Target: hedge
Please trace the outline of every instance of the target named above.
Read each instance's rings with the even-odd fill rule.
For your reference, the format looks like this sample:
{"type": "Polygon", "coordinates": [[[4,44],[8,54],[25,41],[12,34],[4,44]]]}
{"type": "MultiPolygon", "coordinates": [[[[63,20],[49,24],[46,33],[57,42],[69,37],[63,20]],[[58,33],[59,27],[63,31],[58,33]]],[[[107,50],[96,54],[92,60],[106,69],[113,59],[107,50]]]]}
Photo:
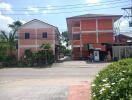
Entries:
{"type": "Polygon", "coordinates": [[[99,73],[96,77],[92,84],[92,100],[132,100],[132,59],[130,58],[128,59],[120,60],[120,61],[112,63],[113,64],[107,65],[109,66],[100,72],[99,73]]]}

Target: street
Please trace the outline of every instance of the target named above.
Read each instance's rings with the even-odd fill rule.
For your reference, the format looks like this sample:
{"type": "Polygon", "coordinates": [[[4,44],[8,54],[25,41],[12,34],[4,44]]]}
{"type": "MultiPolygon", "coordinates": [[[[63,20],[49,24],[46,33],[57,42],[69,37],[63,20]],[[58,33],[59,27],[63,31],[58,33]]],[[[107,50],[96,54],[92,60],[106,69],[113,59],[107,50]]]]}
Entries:
{"type": "Polygon", "coordinates": [[[66,62],[59,63],[55,63],[49,68],[10,68],[0,69],[0,100],[80,100],[78,99],[85,100],[90,99],[90,85],[95,76],[98,72],[109,64],[110,63],[87,63],[84,61],[64,61],[66,62]],[[82,93],[79,97],[79,95],[82,91],[82,93]]]}

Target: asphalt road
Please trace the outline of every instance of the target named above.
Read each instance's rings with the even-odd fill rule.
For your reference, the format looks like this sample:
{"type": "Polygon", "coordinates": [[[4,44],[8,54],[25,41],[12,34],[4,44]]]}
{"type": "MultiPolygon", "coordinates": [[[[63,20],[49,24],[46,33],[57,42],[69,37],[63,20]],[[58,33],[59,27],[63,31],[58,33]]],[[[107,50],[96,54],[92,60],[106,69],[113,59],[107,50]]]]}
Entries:
{"type": "Polygon", "coordinates": [[[0,100],[68,100],[69,92],[69,90],[70,86],[74,85],[78,85],[82,83],[87,81],[90,82],[92,81],[97,73],[109,64],[110,63],[87,63],[84,61],[67,61],[60,63],[56,63],[51,66],[49,67],[51,68],[10,68],[0,69],[0,100]]]}

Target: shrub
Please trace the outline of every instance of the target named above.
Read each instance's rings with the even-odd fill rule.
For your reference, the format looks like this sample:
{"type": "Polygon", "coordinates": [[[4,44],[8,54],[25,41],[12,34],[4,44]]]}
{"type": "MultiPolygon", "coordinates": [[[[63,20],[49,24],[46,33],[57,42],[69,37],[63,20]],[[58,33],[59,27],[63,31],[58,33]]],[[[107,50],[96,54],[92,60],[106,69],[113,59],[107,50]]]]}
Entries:
{"type": "Polygon", "coordinates": [[[117,62],[111,64],[106,68],[100,72],[99,73],[96,77],[96,78],[93,83],[92,86],[92,100],[132,100],[132,59],[123,59],[125,60],[121,60],[117,62]]]}
{"type": "Polygon", "coordinates": [[[30,49],[26,49],[28,50],[25,50],[24,55],[24,61],[22,61],[26,64],[24,65],[31,66],[33,65],[33,54],[31,50],[30,49]]]}
{"type": "Polygon", "coordinates": [[[2,47],[0,47],[0,62],[3,62],[4,60],[4,58],[6,54],[6,48],[2,47]]]}
{"type": "Polygon", "coordinates": [[[19,64],[21,67],[22,65],[23,64],[26,66],[37,66],[38,65],[39,66],[47,64],[52,64],[54,61],[53,51],[51,50],[41,50],[37,52],[33,52],[29,49],[27,50],[25,50],[24,57],[23,61],[20,61],[24,63],[20,63],[19,64]]]}
{"type": "Polygon", "coordinates": [[[53,63],[55,58],[53,54],[53,51],[47,51],[47,62],[48,64],[52,64],[53,63]]]}
{"type": "Polygon", "coordinates": [[[11,55],[13,56],[5,56],[4,55],[2,64],[4,67],[13,66],[17,64],[17,59],[15,55],[11,55]]]}

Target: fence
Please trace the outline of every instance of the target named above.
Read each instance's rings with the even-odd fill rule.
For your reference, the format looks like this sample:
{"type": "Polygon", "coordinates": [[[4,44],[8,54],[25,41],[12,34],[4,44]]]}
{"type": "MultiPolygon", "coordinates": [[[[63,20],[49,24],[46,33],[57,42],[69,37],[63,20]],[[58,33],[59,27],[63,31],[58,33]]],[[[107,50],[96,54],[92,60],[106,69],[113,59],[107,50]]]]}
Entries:
{"type": "Polygon", "coordinates": [[[112,46],[113,56],[114,59],[118,59],[119,60],[123,58],[127,58],[132,57],[132,46],[112,46]]]}

